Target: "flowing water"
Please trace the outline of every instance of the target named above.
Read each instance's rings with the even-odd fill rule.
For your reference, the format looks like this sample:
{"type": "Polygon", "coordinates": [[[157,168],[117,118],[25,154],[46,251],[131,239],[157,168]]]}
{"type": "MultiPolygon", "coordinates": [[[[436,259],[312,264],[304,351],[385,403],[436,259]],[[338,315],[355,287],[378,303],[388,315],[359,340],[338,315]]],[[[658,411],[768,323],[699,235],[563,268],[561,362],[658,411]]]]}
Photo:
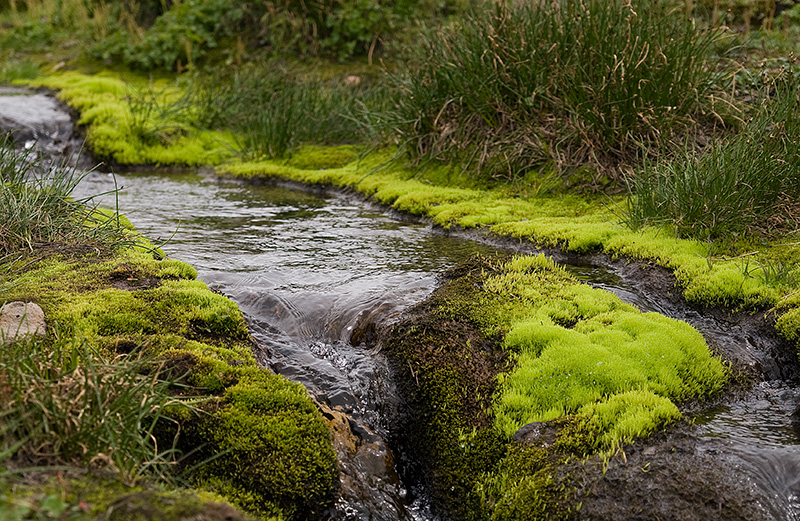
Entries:
{"type": "MultiPolygon", "coordinates": [[[[199,173],[161,172],[117,175],[95,172],[87,176],[75,195],[102,193],[120,184],[119,208],[141,232],[162,245],[167,254],[195,265],[202,280],[235,300],[247,316],[258,344],[259,362],[304,385],[323,403],[351,417],[351,424],[369,449],[345,465],[357,485],[346,491],[330,519],[431,519],[425,504],[385,466],[390,455],[381,441],[388,435],[382,409],[394,392],[381,354],[367,347],[375,326],[391,322],[406,308],[424,299],[436,286],[438,273],[477,252],[493,252],[495,248],[463,236],[453,236],[341,194],[281,185],[251,186],[199,173]]],[[[702,427],[701,449],[735,459],[737,467],[764,493],[765,507],[776,520],[800,519],[800,439],[791,418],[800,398],[797,357],[770,334],[750,328],[750,322],[704,314],[668,299],[640,282],[640,270],[599,258],[566,266],[587,283],[612,291],[638,307],[688,321],[704,334],[713,348],[757,376],[760,382],[734,400],[697,412],[695,422],[702,427]]],[[[0,90],[0,124],[8,126],[9,112],[39,115],[19,117],[45,146],[58,151],[62,134],[58,129],[51,140],[46,132],[48,116],[60,130],[64,112],[48,97],[5,95],[0,90]]],[[[115,198],[107,196],[103,204],[114,206],[115,198]]]]}

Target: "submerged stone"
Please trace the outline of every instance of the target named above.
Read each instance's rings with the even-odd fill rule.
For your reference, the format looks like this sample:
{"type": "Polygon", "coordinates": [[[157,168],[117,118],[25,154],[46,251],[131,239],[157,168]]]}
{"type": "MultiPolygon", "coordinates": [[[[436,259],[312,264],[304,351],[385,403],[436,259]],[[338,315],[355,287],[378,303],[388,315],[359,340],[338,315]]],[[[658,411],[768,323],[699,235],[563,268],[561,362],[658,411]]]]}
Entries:
{"type": "Polygon", "coordinates": [[[38,336],[43,336],[46,331],[46,326],[44,313],[41,307],[34,303],[27,303],[19,301],[6,303],[1,309],[0,307],[0,343],[9,343],[31,335],[38,336]]]}

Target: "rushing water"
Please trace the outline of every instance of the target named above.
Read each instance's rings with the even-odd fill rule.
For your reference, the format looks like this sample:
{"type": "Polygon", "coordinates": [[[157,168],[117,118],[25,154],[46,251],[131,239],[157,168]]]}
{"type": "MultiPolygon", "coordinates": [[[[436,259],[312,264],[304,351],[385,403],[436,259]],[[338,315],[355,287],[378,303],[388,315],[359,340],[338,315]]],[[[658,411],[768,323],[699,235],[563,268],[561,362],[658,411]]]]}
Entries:
{"type": "MultiPolygon", "coordinates": [[[[364,488],[345,495],[330,516],[334,519],[429,519],[424,504],[410,501],[404,486],[376,462],[386,461],[381,439],[387,434],[380,410],[393,393],[381,355],[364,346],[374,325],[389,322],[409,306],[424,299],[437,285],[436,274],[474,253],[495,251],[486,244],[436,231],[429,226],[390,215],[359,200],[340,194],[281,186],[254,186],[219,180],[210,175],[167,172],[117,175],[93,172],[80,184],[78,196],[102,193],[120,184],[119,208],[141,232],[162,245],[168,254],[196,266],[202,280],[234,299],[248,317],[259,346],[259,361],[307,387],[320,401],[348,415],[364,439],[369,440],[367,455],[345,465],[364,488]]],[[[696,412],[695,421],[701,428],[704,449],[736,460],[736,465],[764,493],[766,508],[775,519],[800,519],[800,437],[791,417],[800,399],[796,354],[783,348],[773,335],[751,331],[747,322],[715,317],[674,302],[640,284],[641,273],[622,264],[599,260],[566,266],[583,281],[608,290],[646,311],[656,311],[688,322],[701,331],[715,350],[756,376],[760,382],[734,400],[696,412]]],[[[52,151],[60,151],[66,114],[47,96],[4,95],[0,90],[0,126],[25,127],[24,145],[32,135],[52,151]],[[48,118],[55,123],[48,132],[48,118]]],[[[112,207],[116,200],[108,195],[103,203],[112,207]]]]}
{"type": "MultiPolygon", "coordinates": [[[[119,184],[118,206],[140,231],[156,242],[169,239],[162,247],[169,255],[186,261],[196,267],[202,280],[235,300],[248,318],[259,346],[258,359],[275,371],[305,385],[321,401],[346,414],[378,441],[388,435],[380,411],[392,393],[382,356],[363,345],[373,328],[394,318],[411,305],[421,301],[437,286],[436,274],[475,253],[495,250],[474,241],[450,237],[423,224],[401,220],[344,195],[295,189],[279,186],[251,186],[199,174],[157,173],[112,175],[98,172],[89,174],[80,185],[78,196],[107,192],[119,184]]],[[[372,459],[351,462],[356,479],[368,487],[368,497],[351,497],[342,502],[332,516],[345,519],[419,519],[425,506],[408,500],[405,489],[380,469],[371,469],[372,459]]],[[[112,206],[117,200],[110,195],[102,202],[112,206]]]]}

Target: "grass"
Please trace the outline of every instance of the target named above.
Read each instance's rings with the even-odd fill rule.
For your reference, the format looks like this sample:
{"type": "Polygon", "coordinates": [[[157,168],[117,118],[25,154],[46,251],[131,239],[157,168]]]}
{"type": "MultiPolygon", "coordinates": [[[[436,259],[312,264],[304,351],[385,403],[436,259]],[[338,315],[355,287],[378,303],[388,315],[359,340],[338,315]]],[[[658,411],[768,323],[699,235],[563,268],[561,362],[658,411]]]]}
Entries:
{"type": "Polygon", "coordinates": [[[767,79],[761,89],[762,95],[754,114],[741,133],[727,140],[713,144],[699,155],[694,150],[687,150],[677,159],[648,164],[632,181],[625,216],[635,229],[650,225],[669,225],[674,227],[679,235],[704,240],[722,240],[746,234],[773,235],[782,231],[797,229],[800,222],[797,200],[800,195],[800,183],[797,176],[800,135],[796,115],[800,107],[800,80],[795,68],[783,68],[776,78],[767,79]]]}
{"type": "Polygon", "coordinates": [[[719,34],[702,30],[678,14],[671,12],[665,2],[646,0],[632,2],[591,0],[579,3],[560,1],[535,3],[500,3],[483,7],[444,30],[422,34],[423,41],[410,69],[395,76],[398,95],[391,126],[411,156],[469,164],[490,175],[514,177],[549,163],[568,173],[587,163],[601,169],[632,158],[640,146],[653,149],[665,143],[664,139],[698,123],[703,110],[710,110],[714,76],[708,55],[719,34]]]}
{"type": "Polygon", "coordinates": [[[106,469],[119,475],[124,482],[133,483],[145,475],[169,479],[178,456],[172,445],[159,446],[154,433],[161,422],[168,422],[170,407],[192,408],[189,401],[174,397],[174,388],[184,375],[167,375],[162,371],[164,363],[148,357],[109,356],[94,349],[87,342],[76,337],[56,334],[56,341],[27,340],[5,346],[0,357],[0,401],[3,423],[0,433],[0,459],[6,463],[13,461],[17,466],[74,465],[106,469]]]}
{"type": "Polygon", "coordinates": [[[104,246],[124,239],[124,233],[117,220],[105,218],[91,203],[91,197],[76,201],[69,196],[86,173],[78,172],[67,164],[68,158],[63,159],[63,163],[54,163],[43,160],[33,150],[19,151],[12,148],[12,135],[4,135],[0,143],[0,257],[22,249],[32,250],[45,243],[60,242],[81,246],[104,246]]]}
{"type": "Polygon", "coordinates": [[[358,77],[351,78],[349,83],[343,78],[324,79],[268,63],[260,69],[247,68],[234,70],[230,79],[223,82],[212,79],[201,80],[195,83],[191,96],[197,103],[199,115],[205,115],[201,125],[229,130],[235,134],[241,156],[246,159],[273,158],[284,158],[303,145],[334,145],[364,143],[365,134],[369,129],[365,115],[369,106],[378,103],[378,88],[358,77]]]}

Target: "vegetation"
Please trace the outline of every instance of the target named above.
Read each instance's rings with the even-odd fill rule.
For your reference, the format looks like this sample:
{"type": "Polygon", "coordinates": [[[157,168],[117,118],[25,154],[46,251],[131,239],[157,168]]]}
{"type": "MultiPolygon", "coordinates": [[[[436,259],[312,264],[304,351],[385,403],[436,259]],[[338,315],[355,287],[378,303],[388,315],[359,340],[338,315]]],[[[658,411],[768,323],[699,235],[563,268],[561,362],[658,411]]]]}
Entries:
{"type": "Polygon", "coordinates": [[[759,92],[761,99],[742,132],[727,140],[715,143],[700,155],[688,149],[676,159],[658,164],[646,164],[642,172],[634,178],[627,216],[635,226],[673,224],[679,234],[706,240],[716,240],[748,232],[768,235],[779,230],[794,230],[798,222],[797,200],[800,195],[800,184],[797,173],[800,166],[799,131],[796,116],[800,107],[800,93],[798,71],[785,67],[775,78],[768,78],[759,92]]]}
{"type": "Polygon", "coordinates": [[[678,406],[718,394],[729,378],[725,365],[711,355],[701,335],[687,324],[652,313],[642,313],[610,293],[582,284],[542,255],[477,259],[452,271],[446,283],[406,320],[393,327],[384,347],[407,382],[403,392],[411,410],[402,424],[413,431],[410,451],[429,463],[431,473],[438,478],[435,498],[445,503],[461,519],[538,519],[565,518],[576,502],[568,476],[558,474],[557,467],[572,458],[583,458],[598,453],[610,456],[627,444],[663,429],[681,418],[678,406]],[[549,422],[558,426],[550,442],[508,443],[526,424],[549,422]]]}
{"type": "Polygon", "coordinates": [[[76,201],[70,198],[71,193],[82,177],[65,164],[49,163],[38,157],[34,151],[18,152],[13,149],[11,135],[4,135],[0,141],[0,257],[25,249],[32,250],[37,246],[59,240],[73,244],[91,245],[112,243],[124,238],[117,220],[109,219],[90,205],[91,199],[76,201]]]}
{"type": "MultiPolygon", "coordinates": [[[[765,312],[783,337],[800,347],[800,259],[798,253],[798,70],[794,55],[800,27],[800,6],[789,0],[677,0],[504,2],[327,0],[318,2],[0,0],[0,80],[52,88],[77,111],[93,154],[113,165],[214,165],[218,173],[252,179],[276,177],[353,189],[397,210],[423,216],[444,227],[477,228],[544,247],[640,260],[671,269],[687,301],[765,312]]],[[[131,231],[124,218],[68,196],[79,175],[30,155],[11,153],[5,141],[0,149],[0,302],[18,299],[40,302],[52,324],[48,338],[16,345],[0,358],[0,376],[17,380],[0,391],[9,406],[0,435],[0,484],[15,491],[0,498],[0,518],[15,497],[22,512],[81,516],[88,496],[97,514],[115,500],[85,489],[86,478],[36,485],[19,480],[18,467],[40,463],[103,467],[153,503],[176,494],[195,508],[223,498],[264,519],[311,518],[333,500],[337,473],[326,426],[302,388],[255,366],[242,314],[229,300],[209,292],[191,267],[169,259],[131,231]],[[112,410],[125,440],[92,430],[112,410]],[[214,494],[175,491],[176,476],[214,494]],[[86,423],[70,422],[80,404],[86,423]],[[44,399],[43,392],[63,386],[64,393],[44,399]],[[47,427],[61,417],[64,430],[47,427]]],[[[434,496],[462,517],[499,520],[569,518],[575,506],[570,479],[559,470],[573,460],[612,453],[679,420],[683,404],[718,393],[729,376],[694,329],[659,315],[642,313],[607,293],[585,287],[543,257],[486,260],[479,269],[460,269],[412,322],[394,332],[392,354],[408,374],[409,431],[421,441],[403,440],[432,463],[434,496]],[[531,422],[545,422],[558,431],[548,449],[508,440],[531,422]]]]}
{"type": "MultiPolygon", "coordinates": [[[[264,518],[301,519],[330,504],[339,477],[328,431],[316,405],[301,386],[256,366],[244,317],[233,302],[209,290],[189,265],[170,259],[132,231],[123,217],[89,210],[69,199],[68,180],[77,176],[67,168],[59,170],[49,184],[41,184],[33,162],[21,162],[13,151],[4,150],[4,169],[18,169],[1,186],[17,193],[47,194],[51,185],[62,187],[54,203],[33,208],[38,218],[27,230],[28,241],[7,242],[0,278],[0,303],[19,300],[39,303],[48,319],[48,335],[42,340],[20,341],[3,348],[0,360],[0,394],[3,422],[0,432],[0,486],[25,491],[37,485],[27,472],[44,473],[54,465],[65,465],[71,473],[100,468],[128,485],[162,483],[168,496],[183,481],[264,518]],[[90,231],[103,226],[116,230],[113,241],[90,231]],[[51,227],[79,230],[53,238],[51,227]],[[87,231],[86,215],[97,216],[87,231]]],[[[203,505],[194,492],[186,492],[188,501],[203,505]]],[[[62,506],[66,509],[81,505],[84,500],[79,493],[77,501],[62,506]]],[[[92,510],[126,495],[102,499],[92,510]]],[[[69,496],[81,484],[73,482],[64,493],[69,496]]],[[[155,502],[163,492],[154,492],[155,502]]]]}
{"type": "Polygon", "coordinates": [[[427,34],[409,70],[395,76],[398,90],[395,131],[413,156],[472,164],[482,172],[514,178],[528,170],[550,164],[563,171],[589,164],[602,168],[634,153],[639,146],[663,145],[670,136],[703,118],[703,112],[713,111],[713,71],[707,60],[718,33],[698,29],[692,22],[669,14],[670,6],[665,2],[645,0],[634,2],[592,0],[580,3],[560,1],[535,3],[497,3],[436,32],[427,34]]]}

